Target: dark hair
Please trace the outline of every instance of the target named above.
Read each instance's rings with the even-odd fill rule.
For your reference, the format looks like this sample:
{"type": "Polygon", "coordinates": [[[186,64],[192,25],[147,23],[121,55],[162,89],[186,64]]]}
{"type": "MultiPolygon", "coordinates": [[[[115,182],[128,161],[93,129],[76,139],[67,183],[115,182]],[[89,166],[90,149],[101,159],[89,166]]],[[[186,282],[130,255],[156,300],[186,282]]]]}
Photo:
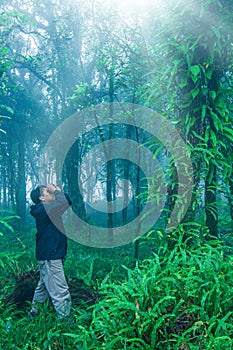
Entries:
{"type": "Polygon", "coordinates": [[[30,196],[32,201],[36,204],[40,203],[40,197],[43,193],[43,188],[46,188],[46,186],[42,185],[43,186],[38,186],[33,190],[31,191],[30,196]]]}

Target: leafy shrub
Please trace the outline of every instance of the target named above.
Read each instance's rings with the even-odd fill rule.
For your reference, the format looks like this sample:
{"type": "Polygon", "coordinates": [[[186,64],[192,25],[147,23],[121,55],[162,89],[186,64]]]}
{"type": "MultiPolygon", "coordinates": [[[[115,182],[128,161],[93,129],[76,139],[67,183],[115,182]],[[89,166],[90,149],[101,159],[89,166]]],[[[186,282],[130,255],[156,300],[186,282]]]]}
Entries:
{"type": "Polygon", "coordinates": [[[216,349],[231,348],[233,329],[233,289],[232,285],[233,275],[231,260],[224,261],[221,244],[214,241],[214,246],[207,244],[194,248],[187,249],[186,245],[177,243],[172,251],[167,250],[166,243],[161,247],[153,259],[148,259],[144,261],[133,270],[127,268],[128,276],[125,282],[120,284],[112,283],[103,284],[100,290],[103,298],[94,308],[91,329],[102,342],[107,349],[216,349]]]}

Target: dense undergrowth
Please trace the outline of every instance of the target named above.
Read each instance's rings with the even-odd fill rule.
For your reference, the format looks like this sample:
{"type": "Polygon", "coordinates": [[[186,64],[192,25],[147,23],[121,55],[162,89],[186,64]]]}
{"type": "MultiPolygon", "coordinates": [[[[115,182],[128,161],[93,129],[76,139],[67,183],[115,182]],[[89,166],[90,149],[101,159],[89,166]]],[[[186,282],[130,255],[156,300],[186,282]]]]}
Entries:
{"type": "Polygon", "coordinates": [[[220,240],[202,241],[197,237],[192,241],[183,242],[183,233],[178,231],[172,245],[167,239],[155,237],[142,242],[140,259],[134,260],[134,245],[108,250],[101,250],[85,247],[69,242],[69,253],[65,268],[68,278],[81,277],[87,285],[92,286],[100,295],[98,301],[89,307],[86,303],[73,305],[72,315],[76,320],[75,324],[58,320],[50,303],[41,306],[40,315],[32,320],[28,315],[30,301],[24,309],[17,309],[12,305],[5,305],[4,298],[11,293],[17,283],[16,278],[19,274],[37,268],[34,256],[34,238],[33,233],[18,237],[1,237],[1,278],[0,331],[1,337],[0,346],[2,350],[18,349],[23,350],[74,350],[91,350],[106,349],[125,350],[129,349],[188,350],[233,349],[233,259],[220,240]]]}

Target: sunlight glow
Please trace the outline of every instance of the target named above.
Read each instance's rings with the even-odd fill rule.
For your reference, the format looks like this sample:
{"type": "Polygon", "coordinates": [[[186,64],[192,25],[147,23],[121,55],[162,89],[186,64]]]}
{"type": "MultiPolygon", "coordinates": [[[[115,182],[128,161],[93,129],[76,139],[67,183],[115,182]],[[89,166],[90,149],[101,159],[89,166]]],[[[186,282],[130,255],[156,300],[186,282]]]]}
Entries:
{"type": "Polygon", "coordinates": [[[164,3],[164,1],[162,0],[115,0],[114,3],[116,3],[116,4],[119,9],[126,10],[130,10],[138,12],[142,11],[146,9],[155,8],[161,7],[164,3]]]}
{"type": "Polygon", "coordinates": [[[122,6],[130,7],[131,8],[138,7],[138,8],[147,6],[152,4],[156,1],[152,0],[143,0],[145,1],[139,0],[117,0],[118,3],[122,6]]]}
{"type": "Polygon", "coordinates": [[[103,3],[107,3],[117,10],[119,15],[122,19],[122,21],[127,23],[130,27],[135,20],[139,24],[147,27],[147,22],[146,18],[150,17],[155,19],[160,17],[162,14],[167,13],[167,0],[103,0],[103,3]]]}

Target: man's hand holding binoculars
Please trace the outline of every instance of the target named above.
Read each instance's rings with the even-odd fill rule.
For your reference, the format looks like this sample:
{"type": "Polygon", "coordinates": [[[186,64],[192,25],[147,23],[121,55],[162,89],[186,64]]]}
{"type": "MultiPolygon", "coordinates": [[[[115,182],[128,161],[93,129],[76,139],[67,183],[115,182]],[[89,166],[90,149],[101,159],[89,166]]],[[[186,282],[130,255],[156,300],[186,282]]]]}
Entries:
{"type": "Polygon", "coordinates": [[[62,190],[57,186],[53,184],[48,184],[47,188],[48,192],[53,193],[57,190],[60,191],[62,190]]]}

